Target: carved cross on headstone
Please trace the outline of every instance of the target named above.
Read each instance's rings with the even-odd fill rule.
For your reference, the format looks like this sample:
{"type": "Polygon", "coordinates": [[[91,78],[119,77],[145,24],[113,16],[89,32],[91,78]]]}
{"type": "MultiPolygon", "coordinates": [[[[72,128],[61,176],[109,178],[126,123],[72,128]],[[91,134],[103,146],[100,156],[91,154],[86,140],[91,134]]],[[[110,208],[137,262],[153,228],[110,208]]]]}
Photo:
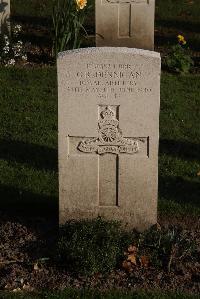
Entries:
{"type": "Polygon", "coordinates": [[[69,136],[69,142],[71,151],[68,155],[96,154],[98,161],[99,183],[98,181],[99,195],[99,206],[119,206],[120,204],[118,195],[119,177],[119,171],[120,155],[125,154],[131,156],[136,154],[148,157],[148,137],[123,137],[122,132],[119,127],[119,106],[115,106],[99,105],[98,110],[99,117],[98,124],[98,137],[79,137],[69,136]]]}
{"type": "Polygon", "coordinates": [[[119,37],[131,37],[133,36],[133,32],[132,27],[133,29],[132,23],[133,21],[131,13],[132,11],[132,5],[135,3],[142,3],[146,2],[149,3],[149,0],[104,0],[104,5],[106,1],[107,4],[113,4],[118,5],[118,33],[119,37]]]}

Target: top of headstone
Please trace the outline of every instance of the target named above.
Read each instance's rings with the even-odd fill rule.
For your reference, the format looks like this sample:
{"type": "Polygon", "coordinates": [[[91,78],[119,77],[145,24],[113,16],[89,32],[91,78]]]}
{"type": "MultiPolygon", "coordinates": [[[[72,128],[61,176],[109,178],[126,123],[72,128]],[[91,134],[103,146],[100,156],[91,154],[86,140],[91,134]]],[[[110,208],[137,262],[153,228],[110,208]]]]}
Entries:
{"type": "Polygon", "coordinates": [[[80,55],[84,54],[92,55],[100,53],[112,53],[121,54],[119,53],[125,54],[129,54],[143,56],[149,57],[160,58],[160,53],[153,51],[146,50],[133,48],[119,47],[91,47],[89,48],[82,48],[73,50],[69,50],[62,52],[61,51],[58,55],[58,59],[61,59],[68,55],[75,55],[80,54],[80,55]]]}
{"type": "Polygon", "coordinates": [[[112,3],[139,3],[144,2],[148,2],[151,0],[106,0],[107,2],[112,3]]]}

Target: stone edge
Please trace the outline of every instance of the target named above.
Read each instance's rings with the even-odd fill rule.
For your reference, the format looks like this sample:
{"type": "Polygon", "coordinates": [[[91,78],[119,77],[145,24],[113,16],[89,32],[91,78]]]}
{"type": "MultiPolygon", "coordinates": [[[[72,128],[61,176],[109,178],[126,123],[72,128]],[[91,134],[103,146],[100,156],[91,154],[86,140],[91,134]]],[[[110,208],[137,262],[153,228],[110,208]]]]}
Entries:
{"type": "Polygon", "coordinates": [[[91,47],[89,48],[82,48],[71,50],[69,50],[58,53],[58,55],[57,59],[61,59],[69,55],[75,55],[73,54],[80,55],[85,54],[89,55],[101,53],[113,53],[120,54],[118,53],[125,54],[130,54],[143,56],[150,57],[159,58],[160,60],[160,53],[153,51],[141,49],[132,48],[122,47],[91,47]]]}

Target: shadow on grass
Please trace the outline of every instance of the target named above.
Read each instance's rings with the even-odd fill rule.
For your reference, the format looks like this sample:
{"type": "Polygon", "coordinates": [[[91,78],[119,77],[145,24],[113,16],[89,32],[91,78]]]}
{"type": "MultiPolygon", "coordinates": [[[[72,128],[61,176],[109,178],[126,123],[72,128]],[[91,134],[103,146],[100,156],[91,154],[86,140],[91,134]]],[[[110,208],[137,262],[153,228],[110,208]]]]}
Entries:
{"type": "Polygon", "coordinates": [[[173,28],[178,31],[191,31],[191,33],[200,33],[200,22],[193,22],[186,20],[178,20],[177,18],[175,19],[168,20],[164,19],[157,19],[156,22],[156,26],[159,26],[169,28],[173,28]]]}
{"type": "MultiPolygon", "coordinates": [[[[170,35],[164,35],[157,33],[155,35],[155,45],[158,46],[167,46],[167,47],[171,46],[175,44],[177,44],[177,33],[176,31],[172,37],[171,33],[170,35]]],[[[187,41],[191,50],[196,51],[198,52],[200,48],[200,40],[198,40],[194,38],[189,38],[187,41]]]]}
{"type": "MultiPolygon", "coordinates": [[[[167,198],[181,204],[190,204],[197,207],[200,207],[200,201],[199,203],[200,193],[200,182],[191,181],[187,180],[180,176],[159,176],[159,193],[161,197],[167,198]]],[[[187,161],[200,161],[200,144],[188,142],[163,139],[162,139],[160,141],[159,154],[166,154],[173,157],[177,157],[187,161]]]]}
{"type": "Polygon", "coordinates": [[[166,35],[166,36],[161,34],[157,32],[155,34],[155,45],[157,46],[161,46],[165,45],[164,46],[168,45],[169,46],[175,44],[177,41],[176,35],[172,36],[166,35]]]}
{"type": "Polygon", "coordinates": [[[159,152],[161,154],[167,154],[171,156],[174,156],[182,158],[185,160],[200,160],[200,144],[188,142],[171,140],[165,139],[160,139],[159,152]]]}
{"type": "Polygon", "coordinates": [[[47,147],[34,144],[30,144],[19,141],[9,140],[0,140],[1,147],[0,150],[0,159],[2,159],[10,161],[14,161],[27,164],[35,168],[40,169],[50,170],[53,171],[57,171],[58,167],[57,159],[58,155],[57,150],[52,148],[47,147]]]}
{"type": "Polygon", "coordinates": [[[50,218],[57,221],[58,219],[58,198],[55,196],[48,196],[40,194],[35,194],[31,192],[11,186],[3,185],[3,183],[0,187],[0,211],[4,214],[11,216],[18,216],[25,219],[30,217],[37,218],[50,218]]]}
{"type": "Polygon", "coordinates": [[[41,30],[41,32],[40,33],[34,32],[23,32],[20,36],[22,40],[23,40],[25,44],[27,41],[34,45],[34,44],[49,48],[51,48],[53,43],[52,38],[52,37],[49,31],[41,30]]]}
{"type": "Polygon", "coordinates": [[[39,23],[39,26],[45,26],[49,27],[49,25],[52,26],[52,22],[51,17],[45,17],[35,16],[15,15],[13,16],[12,17],[12,21],[16,22],[17,23],[27,24],[31,25],[35,25],[37,28],[39,23]]]}
{"type": "Polygon", "coordinates": [[[177,177],[168,176],[162,177],[164,176],[160,176],[159,179],[159,196],[173,201],[182,204],[182,205],[187,204],[200,208],[200,200],[199,202],[200,194],[200,182],[188,181],[181,177],[175,176],[177,177]]]}
{"type": "Polygon", "coordinates": [[[200,39],[197,37],[200,32],[200,23],[198,22],[194,22],[179,20],[159,20],[159,18],[156,22],[156,26],[158,29],[158,27],[162,28],[161,32],[163,32],[163,28],[164,29],[168,30],[163,34],[164,33],[159,33],[159,31],[155,33],[155,44],[159,46],[170,45],[176,44],[177,42],[177,36],[178,34],[182,34],[186,35],[187,43],[189,46],[191,50],[196,51],[198,52],[200,48],[200,39]]]}

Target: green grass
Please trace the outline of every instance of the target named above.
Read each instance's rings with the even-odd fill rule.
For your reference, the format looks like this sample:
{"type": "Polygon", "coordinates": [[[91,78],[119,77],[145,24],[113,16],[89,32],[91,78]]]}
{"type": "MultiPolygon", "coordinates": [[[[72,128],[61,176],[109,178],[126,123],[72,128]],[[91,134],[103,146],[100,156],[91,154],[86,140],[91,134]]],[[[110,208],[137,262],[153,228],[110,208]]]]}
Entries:
{"type": "MultiPolygon", "coordinates": [[[[39,17],[45,17],[49,18],[50,17],[52,12],[53,2],[55,0],[42,0],[44,1],[38,0],[29,0],[27,4],[27,0],[11,0],[11,9],[12,15],[17,16],[39,17]]],[[[94,3],[95,0],[88,0],[88,3],[94,3]]]]}
{"type": "Polygon", "coordinates": [[[36,0],[29,0],[27,4],[27,1],[25,0],[11,0],[11,11],[12,15],[19,16],[38,17],[49,17],[51,14],[53,0],[42,0],[44,1],[36,0]]]}
{"type": "MultiPolygon", "coordinates": [[[[57,216],[58,198],[57,155],[57,103],[56,70],[52,67],[23,69],[19,68],[0,68],[0,83],[1,87],[0,100],[0,138],[1,142],[0,153],[0,187],[1,209],[15,213],[28,211],[34,215],[38,214],[45,215],[49,212],[57,216]]],[[[159,212],[167,214],[190,214],[199,215],[200,211],[200,177],[196,175],[200,170],[200,100],[199,96],[200,76],[196,75],[177,76],[164,73],[162,76],[161,89],[160,140],[159,171],[159,212]]]]}
{"type": "Polygon", "coordinates": [[[192,50],[199,51],[200,49],[200,19],[199,15],[200,7],[200,0],[180,0],[176,1],[172,0],[156,0],[156,28],[158,31],[158,37],[156,32],[155,44],[163,45],[167,46],[168,44],[172,44],[176,42],[176,38],[178,34],[183,34],[185,37],[189,46],[192,50]]]}
{"type": "Polygon", "coordinates": [[[2,292],[0,294],[0,299],[42,299],[46,298],[51,299],[198,299],[199,297],[200,296],[181,294],[167,293],[169,294],[161,293],[155,293],[133,292],[129,292],[131,291],[123,292],[118,292],[116,291],[112,292],[108,292],[102,293],[93,291],[71,290],[61,292],[53,293],[28,294],[13,294],[2,292]]]}
{"type": "Polygon", "coordinates": [[[54,68],[14,69],[1,68],[0,73],[0,83],[1,87],[0,104],[1,117],[0,134],[1,143],[0,158],[0,180],[1,208],[15,210],[19,210],[23,211],[28,209],[34,213],[42,212],[43,208],[48,211],[57,207],[57,139],[57,106],[56,73],[54,68]]]}
{"type": "Polygon", "coordinates": [[[160,209],[164,211],[168,210],[175,213],[193,213],[198,215],[200,212],[200,206],[199,202],[200,194],[200,177],[196,175],[200,169],[200,124],[198,120],[200,116],[200,100],[198,95],[198,91],[200,87],[200,77],[191,75],[181,76],[176,76],[167,74],[163,74],[161,88],[161,102],[160,125],[160,144],[159,167],[159,187],[160,209]]]}
{"type": "Polygon", "coordinates": [[[167,20],[176,21],[192,22],[193,24],[200,21],[199,16],[200,3],[199,0],[180,0],[176,1],[172,0],[157,0],[156,3],[156,15],[158,20],[167,20]]]}

